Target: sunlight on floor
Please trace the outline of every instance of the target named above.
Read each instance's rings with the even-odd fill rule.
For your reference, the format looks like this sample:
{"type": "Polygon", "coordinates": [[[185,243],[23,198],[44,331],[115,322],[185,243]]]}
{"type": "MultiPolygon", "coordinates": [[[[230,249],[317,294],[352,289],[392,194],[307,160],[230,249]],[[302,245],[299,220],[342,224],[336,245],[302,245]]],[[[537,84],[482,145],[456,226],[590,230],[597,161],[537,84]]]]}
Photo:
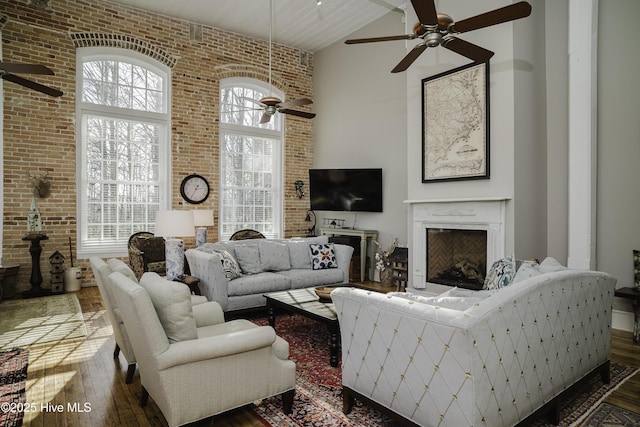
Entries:
{"type": "Polygon", "coordinates": [[[40,408],[49,404],[66,404],[64,393],[65,388],[70,384],[78,388],[85,386],[83,379],[83,372],[77,370],[80,363],[95,357],[96,353],[100,351],[112,351],[112,327],[106,322],[108,326],[97,327],[92,325],[104,324],[102,317],[106,315],[106,311],[102,311],[83,313],[83,317],[88,334],[85,338],[65,339],[55,343],[34,344],[30,346],[28,374],[28,379],[26,383],[27,403],[35,404],[36,412],[25,414],[24,422],[27,426],[41,414],[40,408]]]}

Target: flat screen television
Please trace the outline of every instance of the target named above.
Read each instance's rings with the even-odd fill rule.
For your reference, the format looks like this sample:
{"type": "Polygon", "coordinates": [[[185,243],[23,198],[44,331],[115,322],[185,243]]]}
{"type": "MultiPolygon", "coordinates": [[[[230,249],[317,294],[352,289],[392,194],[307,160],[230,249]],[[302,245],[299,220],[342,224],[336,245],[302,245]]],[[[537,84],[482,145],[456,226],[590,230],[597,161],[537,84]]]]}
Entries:
{"type": "Polygon", "coordinates": [[[309,169],[310,206],[312,210],[339,211],[366,212],[382,212],[383,208],[382,201],[382,168],[375,169],[309,169]]]}

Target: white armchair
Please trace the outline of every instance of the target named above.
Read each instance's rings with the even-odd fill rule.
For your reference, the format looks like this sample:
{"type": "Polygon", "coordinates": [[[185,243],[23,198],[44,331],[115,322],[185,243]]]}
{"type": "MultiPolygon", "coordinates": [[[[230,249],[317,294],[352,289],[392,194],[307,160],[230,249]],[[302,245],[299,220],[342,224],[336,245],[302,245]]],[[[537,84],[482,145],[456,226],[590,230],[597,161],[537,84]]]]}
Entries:
{"type": "Polygon", "coordinates": [[[128,336],[124,326],[120,310],[116,301],[110,281],[109,276],[113,271],[119,271],[125,275],[129,274],[127,270],[131,271],[132,277],[135,280],[135,274],[122,262],[122,266],[112,261],[113,270],[105,261],[98,257],[92,257],[90,260],[91,267],[110,321],[112,325],[115,340],[114,359],[118,358],[121,350],[128,364],[128,369],[125,382],[129,385],[132,381],[136,366],[136,359],[128,336]]]}
{"type": "MultiPolygon", "coordinates": [[[[106,262],[98,257],[92,257],[90,260],[91,267],[110,321],[113,329],[116,344],[113,355],[116,360],[121,352],[127,361],[128,367],[125,383],[129,384],[132,382],[136,367],[136,358],[125,327],[123,323],[121,312],[118,306],[110,279],[110,274],[117,271],[137,282],[137,278],[134,272],[127,264],[120,260],[115,258],[110,259],[106,262]]],[[[208,301],[205,296],[191,295],[192,305],[201,304],[208,301]]]]}
{"type": "Polygon", "coordinates": [[[150,394],[161,410],[170,426],[177,426],[197,421],[261,399],[281,394],[285,413],[291,413],[295,386],[295,362],[288,360],[289,344],[277,336],[271,326],[260,327],[246,320],[225,321],[219,303],[213,302],[192,306],[187,287],[166,280],[154,273],[145,273],[138,284],[116,271],[109,277],[115,288],[115,294],[137,359],[143,388],[140,403],[144,406],[150,394]]]}

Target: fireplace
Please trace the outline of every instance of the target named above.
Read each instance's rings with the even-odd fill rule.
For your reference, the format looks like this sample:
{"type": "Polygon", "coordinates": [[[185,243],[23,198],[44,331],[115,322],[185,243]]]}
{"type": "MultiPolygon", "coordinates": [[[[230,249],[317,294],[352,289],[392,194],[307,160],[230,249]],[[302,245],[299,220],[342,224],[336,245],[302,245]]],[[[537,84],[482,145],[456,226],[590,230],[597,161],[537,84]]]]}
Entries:
{"type": "Polygon", "coordinates": [[[411,279],[410,288],[423,290],[427,293],[433,294],[442,292],[452,286],[480,289],[488,270],[494,261],[504,257],[506,244],[505,233],[506,204],[507,198],[487,199],[433,200],[410,201],[413,231],[412,232],[411,279]]]}
{"type": "Polygon", "coordinates": [[[485,276],[487,260],[487,230],[469,230],[429,228],[426,231],[426,276],[428,282],[471,289],[482,289],[485,276]]]}

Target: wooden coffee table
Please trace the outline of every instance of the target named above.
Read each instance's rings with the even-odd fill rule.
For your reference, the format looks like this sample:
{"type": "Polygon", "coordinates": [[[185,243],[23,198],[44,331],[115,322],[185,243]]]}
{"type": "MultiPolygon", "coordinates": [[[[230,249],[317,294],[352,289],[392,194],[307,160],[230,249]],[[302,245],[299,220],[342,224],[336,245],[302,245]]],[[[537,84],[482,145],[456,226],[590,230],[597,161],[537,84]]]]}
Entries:
{"type": "Polygon", "coordinates": [[[303,288],[299,289],[276,292],[265,294],[268,316],[269,325],[275,329],[276,313],[276,308],[291,313],[297,313],[320,322],[327,325],[330,335],[330,341],[329,345],[330,355],[330,364],[333,368],[338,366],[339,337],[339,326],[337,316],[334,305],[331,301],[320,301],[313,288],[303,288]]]}

